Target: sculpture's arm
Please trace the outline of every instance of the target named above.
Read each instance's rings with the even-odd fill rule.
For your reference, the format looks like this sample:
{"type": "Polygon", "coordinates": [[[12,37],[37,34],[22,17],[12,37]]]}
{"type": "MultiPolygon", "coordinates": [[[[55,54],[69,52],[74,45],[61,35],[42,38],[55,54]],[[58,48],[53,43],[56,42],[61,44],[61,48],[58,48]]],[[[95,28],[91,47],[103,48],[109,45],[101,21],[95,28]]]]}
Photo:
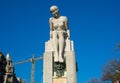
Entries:
{"type": "Polygon", "coordinates": [[[52,30],[53,32],[52,20],[54,19],[52,18],[49,19],[50,31],[50,38],[52,38],[53,34],[52,30]]]}
{"type": "Polygon", "coordinates": [[[67,32],[68,36],[68,39],[70,39],[70,32],[68,28],[67,32]]]}
{"type": "Polygon", "coordinates": [[[66,16],[65,18],[65,29],[67,32],[67,37],[69,40],[70,36],[70,32],[68,26],[68,20],[66,16]]]}
{"type": "Polygon", "coordinates": [[[68,30],[68,21],[67,17],[64,18],[65,22],[65,30],[68,30]]]}

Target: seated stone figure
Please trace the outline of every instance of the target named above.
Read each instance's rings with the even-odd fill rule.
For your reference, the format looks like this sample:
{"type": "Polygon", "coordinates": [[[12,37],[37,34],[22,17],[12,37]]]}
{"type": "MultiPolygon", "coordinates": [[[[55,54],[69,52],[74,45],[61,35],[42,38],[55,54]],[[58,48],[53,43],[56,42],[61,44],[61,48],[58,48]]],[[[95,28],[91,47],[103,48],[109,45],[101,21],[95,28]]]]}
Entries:
{"type": "Polygon", "coordinates": [[[49,19],[50,27],[50,36],[52,40],[53,44],[53,47],[55,51],[54,58],[54,62],[62,62],[60,63],[64,62],[64,57],[63,57],[65,46],[65,39],[68,38],[69,40],[69,34],[68,25],[68,21],[66,16],[60,16],[58,7],[56,6],[51,6],[50,11],[53,15],[54,16],[49,19]]]}
{"type": "Polygon", "coordinates": [[[56,83],[60,82],[60,83],[64,82],[69,83],[76,83],[75,80],[76,77],[75,76],[76,71],[75,68],[76,68],[75,59],[74,48],[73,41],[70,40],[70,35],[68,27],[68,21],[66,16],[60,16],[58,7],[56,6],[52,6],[50,7],[50,11],[52,14],[54,16],[49,19],[50,29],[50,41],[49,39],[46,43],[45,41],[45,45],[44,62],[43,67],[44,67],[43,69],[44,73],[43,75],[44,83],[56,83]],[[65,78],[63,79],[61,81],[61,78],[65,78]]]}

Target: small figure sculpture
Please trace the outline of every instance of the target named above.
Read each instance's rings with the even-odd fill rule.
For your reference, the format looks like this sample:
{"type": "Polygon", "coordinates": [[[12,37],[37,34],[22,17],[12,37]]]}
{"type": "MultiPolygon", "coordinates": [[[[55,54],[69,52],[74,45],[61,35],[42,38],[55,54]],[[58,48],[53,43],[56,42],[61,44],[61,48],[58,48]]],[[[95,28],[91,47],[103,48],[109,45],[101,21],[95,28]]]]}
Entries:
{"type": "Polygon", "coordinates": [[[14,68],[12,64],[12,61],[9,54],[7,54],[6,59],[7,65],[6,63],[6,68],[5,69],[6,73],[4,77],[4,83],[10,83],[8,82],[12,83],[13,83],[14,78],[13,80],[14,76],[14,68]]]}
{"type": "Polygon", "coordinates": [[[14,68],[12,64],[12,61],[10,57],[9,52],[6,57],[6,63],[7,61],[6,68],[6,73],[13,74],[14,72],[14,68]]]}
{"type": "Polygon", "coordinates": [[[50,11],[53,15],[54,16],[49,19],[50,27],[50,38],[54,39],[53,40],[53,47],[55,51],[54,58],[54,62],[62,62],[60,63],[64,62],[63,54],[65,46],[65,39],[67,38],[68,40],[69,36],[68,23],[67,17],[65,16],[60,16],[58,7],[56,6],[51,6],[50,11]]]}

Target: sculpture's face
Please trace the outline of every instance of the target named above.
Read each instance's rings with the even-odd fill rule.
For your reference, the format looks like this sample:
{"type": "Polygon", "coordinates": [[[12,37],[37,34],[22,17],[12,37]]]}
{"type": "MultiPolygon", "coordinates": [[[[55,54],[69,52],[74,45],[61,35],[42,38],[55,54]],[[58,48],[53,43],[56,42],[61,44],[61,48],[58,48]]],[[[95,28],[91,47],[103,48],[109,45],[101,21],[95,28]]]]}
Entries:
{"type": "Polygon", "coordinates": [[[52,13],[55,18],[59,17],[58,11],[59,11],[57,7],[58,6],[52,6],[50,9],[51,14],[52,13]]]}

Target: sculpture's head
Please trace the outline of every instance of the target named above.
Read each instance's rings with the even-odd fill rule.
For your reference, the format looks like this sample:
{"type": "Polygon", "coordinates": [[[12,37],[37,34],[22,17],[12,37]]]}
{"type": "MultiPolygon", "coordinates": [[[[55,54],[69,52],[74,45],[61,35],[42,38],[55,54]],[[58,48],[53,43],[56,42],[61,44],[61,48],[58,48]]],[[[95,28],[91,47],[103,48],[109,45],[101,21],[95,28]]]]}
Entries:
{"type": "Polygon", "coordinates": [[[58,15],[59,10],[57,6],[53,5],[55,6],[51,6],[50,9],[50,11],[53,15],[55,18],[59,17],[59,13],[58,15]]]}

